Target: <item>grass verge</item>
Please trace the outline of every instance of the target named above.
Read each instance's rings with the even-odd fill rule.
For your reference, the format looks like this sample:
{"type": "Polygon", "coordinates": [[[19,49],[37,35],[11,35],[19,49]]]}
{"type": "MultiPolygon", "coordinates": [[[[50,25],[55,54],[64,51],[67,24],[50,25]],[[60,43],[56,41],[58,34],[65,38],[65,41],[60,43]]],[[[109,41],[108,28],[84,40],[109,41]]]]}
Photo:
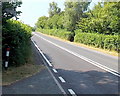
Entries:
{"type": "Polygon", "coordinates": [[[30,52],[29,58],[27,63],[18,67],[9,67],[8,70],[2,70],[2,84],[0,84],[1,85],[5,86],[3,85],[9,85],[18,81],[34,75],[39,72],[43,69],[45,68],[45,66],[41,64],[39,65],[35,64],[35,58],[37,58],[33,55],[38,54],[33,50],[33,46],[31,44],[30,48],[31,47],[29,52],[30,52]]]}
{"type": "Polygon", "coordinates": [[[46,36],[48,36],[59,40],[67,42],[71,44],[76,45],[82,47],[88,48],[94,50],[107,54],[114,56],[118,56],[116,57],[120,56],[116,51],[110,51],[106,49],[94,48],[96,47],[86,45],[84,44],[73,42],[67,41],[69,40],[62,39],[58,37],[53,36],[45,34],[44,34],[40,32],[42,34],[46,36]]]}
{"type": "Polygon", "coordinates": [[[12,67],[8,69],[8,70],[3,72],[2,75],[2,85],[9,85],[13,83],[23,79],[31,76],[41,71],[44,67],[45,66],[30,64],[26,64],[24,65],[23,65],[19,67],[12,67]]]}

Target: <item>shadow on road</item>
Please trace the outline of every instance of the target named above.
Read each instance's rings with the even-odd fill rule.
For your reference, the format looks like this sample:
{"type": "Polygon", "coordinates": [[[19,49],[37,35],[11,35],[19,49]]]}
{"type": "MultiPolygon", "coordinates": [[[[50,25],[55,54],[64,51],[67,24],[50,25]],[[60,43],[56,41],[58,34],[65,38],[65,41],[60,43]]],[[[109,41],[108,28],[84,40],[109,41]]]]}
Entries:
{"type": "MultiPolygon", "coordinates": [[[[117,94],[119,93],[120,95],[120,87],[117,85],[120,85],[119,82],[120,78],[108,72],[95,70],[91,70],[82,72],[82,70],[71,70],[72,68],[69,69],[69,67],[67,68],[60,69],[58,68],[54,68],[58,70],[58,74],[63,77],[66,81],[67,82],[66,86],[70,88],[74,88],[74,90],[76,90],[78,94],[117,94]]],[[[44,54],[51,63],[53,61],[52,58],[52,57],[49,56],[49,54],[45,54],[44,52],[44,54]]],[[[114,95],[109,95],[112,96],[114,95]]],[[[88,67],[87,69],[89,69],[88,67]]]]}
{"type": "Polygon", "coordinates": [[[83,72],[71,70],[57,69],[61,76],[63,76],[63,78],[65,78],[67,83],[69,84],[69,88],[70,87],[72,86],[74,89],[75,90],[79,93],[77,94],[116,94],[120,93],[120,89],[119,91],[118,88],[119,90],[118,85],[119,82],[118,77],[115,76],[108,72],[101,72],[94,70],[83,72]]]}

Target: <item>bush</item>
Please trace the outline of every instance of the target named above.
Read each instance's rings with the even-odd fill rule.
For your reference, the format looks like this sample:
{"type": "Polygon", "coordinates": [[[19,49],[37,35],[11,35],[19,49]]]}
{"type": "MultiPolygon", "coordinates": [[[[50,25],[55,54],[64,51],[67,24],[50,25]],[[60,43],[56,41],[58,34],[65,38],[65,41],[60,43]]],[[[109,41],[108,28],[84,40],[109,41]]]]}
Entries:
{"type": "Polygon", "coordinates": [[[94,46],[98,48],[101,48],[110,50],[114,50],[118,52],[120,51],[120,49],[118,35],[105,35],[101,34],[87,33],[79,33],[75,35],[74,41],[77,42],[82,43],[88,45],[94,46]]]}
{"type": "Polygon", "coordinates": [[[59,37],[63,39],[70,40],[72,35],[72,33],[68,31],[60,29],[61,30],[57,29],[38,29],[36,30],[42,33],[54,36],[59,37]]]}
{"type": "Polygon", "coordinates": [[[3,63],[5,59],[5,54],[6,50],[5,49],[8,45],[11,49],[10,51],[9,66],[15,65],[13,66],[17,66],[21,64],[25,64],[26,63],[29,56],[30,40],[32,29],[31,27],[20,22],[15,20],[8,20],[6,24],[4,25],[2,30],[3,32],[2,43],[3,41],[2,45],[3,53],[3,63]]]}

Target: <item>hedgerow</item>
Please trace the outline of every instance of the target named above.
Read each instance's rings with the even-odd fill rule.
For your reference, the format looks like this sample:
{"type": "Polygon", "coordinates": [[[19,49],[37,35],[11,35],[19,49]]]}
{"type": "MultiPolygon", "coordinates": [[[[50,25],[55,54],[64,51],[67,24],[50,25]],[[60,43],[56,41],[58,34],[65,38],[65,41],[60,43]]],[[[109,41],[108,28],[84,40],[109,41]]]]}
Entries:
{"type": "Polygon", "coordinates": [[[29,56],[30,46],[30,40],[32,29],[31,27],[18,21],[14,20],[7,20],[6,24],[4,26],[3,24],[2,35],[2,40],[3,44],[2,42],[3,54],[3,61],[5,60],[5,56],[6,48],[8,45],[11,49],[10,51],[9,66],[13,65],[15,66],[19,66],[21,64],[25,64],[27,61],[29,56]]]}
{"type": "Polygon", "coordinates": [[[120,51],[120,47],[119,42],[118,35],[105,35],[101,34],[89,33],[77,33],[74,38],[74,42],[77,42],[92,46],[94,46],[98,48],[101,48],[110,50],[114,50],[118,52],[120,51]]]}
{"type": "Polygon", "coordinates": [[[64,30],[60,29],[62,30],[56,29],[38,29],[36,30],[42,33],[54,36],[59,37],[63,39],[70,40],[72,35],[72,33],[68,31],[64,30]]]}

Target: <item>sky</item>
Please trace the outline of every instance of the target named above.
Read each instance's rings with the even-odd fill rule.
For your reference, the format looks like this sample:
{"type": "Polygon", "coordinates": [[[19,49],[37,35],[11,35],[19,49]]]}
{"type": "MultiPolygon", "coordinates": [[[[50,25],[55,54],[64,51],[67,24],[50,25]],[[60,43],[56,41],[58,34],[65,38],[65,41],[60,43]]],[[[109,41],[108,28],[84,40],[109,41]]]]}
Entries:
{"type": "MultiPolygon", "coordinates": [[[[22,12],[18,18],[20,18],[18,20],[23,22],[24,23],[29,25],[33,27],[34,27],[36,22],[37,22],[38,18],[42,16],[50,16],[48,14],[49,4],[50,2],[55,1],[58,5],[59,8],[61,8],[61,10],[64,10],[64,1],[66,0],[22,0],[23,4],[22,3],[21,7],[18,7],[17,10],[22,12]]],[[[93,8],[94,4],[98,1],[97,0],[93,0],[93,1],[90,6],[90,8],[93,8]]]]}

